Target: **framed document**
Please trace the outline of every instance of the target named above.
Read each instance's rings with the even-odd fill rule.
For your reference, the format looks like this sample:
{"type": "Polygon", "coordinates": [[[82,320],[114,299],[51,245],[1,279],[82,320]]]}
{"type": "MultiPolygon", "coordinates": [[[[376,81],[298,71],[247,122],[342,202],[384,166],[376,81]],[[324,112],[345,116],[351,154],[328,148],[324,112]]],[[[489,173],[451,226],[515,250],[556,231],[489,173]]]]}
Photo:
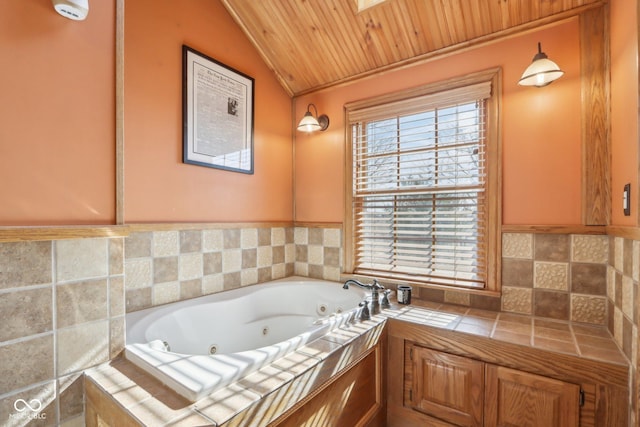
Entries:
{"type": "Polygon", "coordinates": [[[227,66],[183,44],[183,163],[222,169],[249,174],[253,174],[254,79],[227,66]]]}

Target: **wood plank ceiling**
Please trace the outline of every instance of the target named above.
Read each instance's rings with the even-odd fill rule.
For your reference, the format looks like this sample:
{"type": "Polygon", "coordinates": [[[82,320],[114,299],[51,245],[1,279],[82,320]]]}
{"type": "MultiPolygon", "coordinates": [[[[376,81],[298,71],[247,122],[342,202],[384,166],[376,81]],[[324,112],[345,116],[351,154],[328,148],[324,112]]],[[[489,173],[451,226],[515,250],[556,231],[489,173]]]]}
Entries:
{"type": "MultiPolygon", "coordinates": [[[[295,96],[414,62],[566,18],[606,2],[608,0],[384,0],[377,5],[359,11],[358,5],[368,0],[222,0],[223,4],[248,36],[288,93],[295,96]]],[[[532,57],[536,47],[532,45],[532,57]]]]}

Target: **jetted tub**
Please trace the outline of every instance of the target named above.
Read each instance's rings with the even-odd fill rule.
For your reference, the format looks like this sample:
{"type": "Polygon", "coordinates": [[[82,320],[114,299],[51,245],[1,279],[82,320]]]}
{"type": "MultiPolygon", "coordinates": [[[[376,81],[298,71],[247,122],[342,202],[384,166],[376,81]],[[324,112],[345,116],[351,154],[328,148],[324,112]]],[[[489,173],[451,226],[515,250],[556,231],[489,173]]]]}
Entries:
{"type": "Polygon", "coordinates": [[[367,295],[362,289],[352,286],[346,291],[341,283],[292,278],[218,293],[126,314],[126,336],[125,357],[189,400],[194,402],[238,380],[352,320],[360,303],[367,295]]]}

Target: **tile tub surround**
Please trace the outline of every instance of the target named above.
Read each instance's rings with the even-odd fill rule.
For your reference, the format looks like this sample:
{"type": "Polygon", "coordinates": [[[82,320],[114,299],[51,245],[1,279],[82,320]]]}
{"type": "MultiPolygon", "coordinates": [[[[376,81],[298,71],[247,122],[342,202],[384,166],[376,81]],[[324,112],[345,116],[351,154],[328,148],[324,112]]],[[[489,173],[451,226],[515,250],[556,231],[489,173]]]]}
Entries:
{"type": "Polygon", "coordinates": [[[375,316],[370,320],[342,328],[314,341],[252,374],[194,403],[187,401],[122,357],[88,371],[86,377],[87,397],[86,426],[101,425],[115,426],[130,425],[173,425],[264,426],[308,396],[335,374],[350,366],[381,340],[385,317],[399,314],[387,309],[386,313],[375,316]]]}
{"type": "Polygon", "coordinates": [[[125,240],[125,269],[126,311],[131,312],[154,306],[223,291],[239,287],[257,284],[295,275],[335,281],[339,281],[342,263],[342,236],[340,226],[320,227],[293,227],[279,226],[224,228],[180,229],[164,230],[159,226],[155,230],[152,225],[145,225],[143,231],[133,231],[125,240]]]}
{"type": "Polygon", "coordinates": [[[0,243],[0,425],[24,425],[26,412],[18,412],[13,405],[21,399],[35,406],[42,405],[36,420],[39,425],[78,425],[83,421],[84,403],[83,370],[107,361],[119,354],[124,347],[124,241],[122,237],[112,238],[91,238],[62,240],[0,243]]]}

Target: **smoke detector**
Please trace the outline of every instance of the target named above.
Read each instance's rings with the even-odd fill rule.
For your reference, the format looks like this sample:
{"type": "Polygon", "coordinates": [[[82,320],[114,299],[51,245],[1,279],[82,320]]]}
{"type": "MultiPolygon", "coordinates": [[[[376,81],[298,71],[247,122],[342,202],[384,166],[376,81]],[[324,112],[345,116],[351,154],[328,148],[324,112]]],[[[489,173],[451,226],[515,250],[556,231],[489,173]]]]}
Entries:
{"type": "Polygon", "coordinates": [[[61,15],[67,18],[74,20],[83,20],[87,17],[89,9],[88,0],[52,0],[53,5],[56,11],[61,15]]]}

